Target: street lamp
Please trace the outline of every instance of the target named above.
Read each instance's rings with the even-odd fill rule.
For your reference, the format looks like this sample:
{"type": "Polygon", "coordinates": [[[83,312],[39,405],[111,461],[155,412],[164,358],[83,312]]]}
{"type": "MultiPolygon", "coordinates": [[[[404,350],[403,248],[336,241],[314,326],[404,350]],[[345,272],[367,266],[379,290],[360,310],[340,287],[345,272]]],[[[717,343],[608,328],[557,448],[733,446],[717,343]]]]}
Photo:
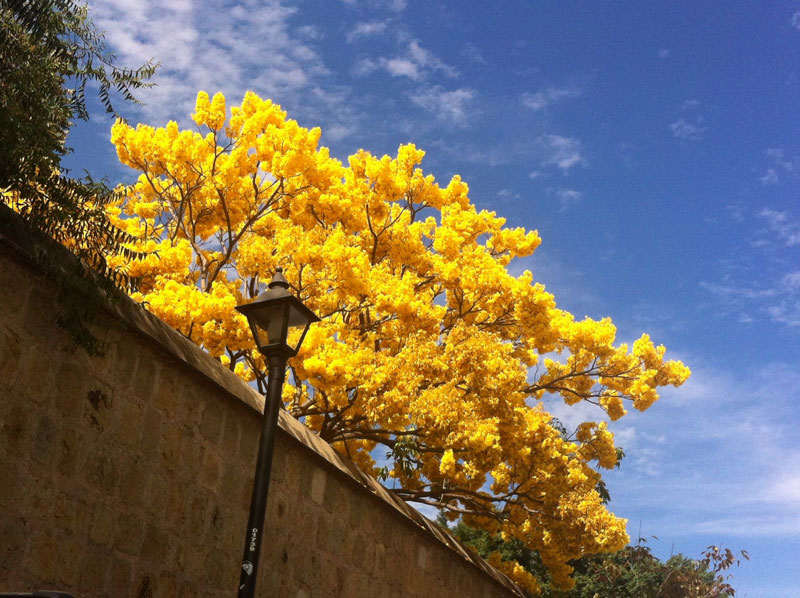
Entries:
{"type": "Polygon", "coordinates": [[[286,366],[288,358],[296,355],[311,324],[321,320],[297,298],[288,291],[289,285],[282,273],[282,269],[278,268],[267,290],[250,303],[236,307],[248,320],[257,348],[268,360],[269,368],[268,381],[261,435],[248,522],[238,594],[238,598],[253,598],[255,590],[258,565],[271,471],[271,466],[286,366]]]}

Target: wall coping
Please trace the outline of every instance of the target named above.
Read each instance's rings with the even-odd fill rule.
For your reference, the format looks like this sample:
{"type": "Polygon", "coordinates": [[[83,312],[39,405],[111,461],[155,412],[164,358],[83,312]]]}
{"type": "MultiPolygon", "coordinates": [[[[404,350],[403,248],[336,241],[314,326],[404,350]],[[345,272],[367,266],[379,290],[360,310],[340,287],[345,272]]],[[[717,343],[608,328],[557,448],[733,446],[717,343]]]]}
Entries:
{"type": "MultiPolygon", "coordinates": [[[[418,531],[444,545],[511,593],[524,598],[525,594],[508,576],[491,566],[486,560],[467,548],[451,534],[421,514],[388,490],[375,479],[361,471],[355,464],[335,451],[330,445],[282,409],[279,414],[279,432],[314,454],[325,468],[344,476],[369,493],[418,531]]],[[[128,297],[122,297],[120,302],[106,304],[105,309],[108,314],[124,323],[130,331],[143,338],[215,386],[231,398],[240,402],[259,414],[264,412],[264,397],[240,378],[194,343],[128,297]]],[[[32,268],[41,272],[37,256],[46,255],[65,267],[77,259],[69,250],[44,235],[30,229],[20,216],[4,205],[0,204],[0,243],[32,268]]]]}

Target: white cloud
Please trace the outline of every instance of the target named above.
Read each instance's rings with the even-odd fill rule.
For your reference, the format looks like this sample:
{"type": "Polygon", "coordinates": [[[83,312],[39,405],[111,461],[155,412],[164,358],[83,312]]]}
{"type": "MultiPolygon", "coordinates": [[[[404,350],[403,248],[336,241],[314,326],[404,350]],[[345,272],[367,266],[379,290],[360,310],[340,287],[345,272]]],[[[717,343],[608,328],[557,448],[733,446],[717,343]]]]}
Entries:
{"type": "Polygon", "coordinates": [[[584,195],[583,192],[572,189],[557,189],[555,193],[560,203],[562,211],[568,209],[581,201],[584,195]]]}
{"type": "Polygon", "coordinates": [[[796,220],[791,219],[786,212],[766,208],[757,214],[767,223],[770,233],[785,246],[790,247],[800,245],[800,223],[796,220]]]}
{"type": "Polygon", "coordinates": [[[765,185],[770,185],[780,183],[781,177],[795,175],[800,171],[800,161],[796,158],[787,158],[783,150],[779,148],[769,148],[764,152],[770,164],[766,172],[759,180],[765,185]]]}
{"type": "Polygon", "coordinates": [[[676,121],[670,124],[669,127],[672,132],[674,137],[682,140],[697,141],[702,139],[707,127],[701,125],[703,121],[702,117],[697,117],[692,120],[685,117],[681,117],[676,121]]]}
{"type": "Polygon", "coordinates": [[[361,38],[376,36],[384,32],[388,26],[388,21],[374,21],[372,22],[361,22],[356,24],[347,36],[347,40],[350,44],[361,38]]]}
{"type": "Polygon", "coordinates": [[[785,274],[782,280],[783,284],[787,289],[792,290],[800,290],[800,271],[796,271],[789,273],[785,274]]]}
{"type": "Polygon", "coordinates": [[[780,304],[767,307],[766,310],[773,322],[785,325],[791,328],[795,328],[800,327],[800,301],[784,302],[780,304]]]}
{"type": "Polygon", "coordinates": [[[787,269],[785,260],[787,253],[800,245],[800,220],[791,217],[786,212],[765,208],[755,215],[765,225],[757,232],[760,236],[750,245],[764,251],[765,259],[777,254],[779,258],[759,263],[757,277],[749,275],[747,271],[737,273],[735,277],[730,274],[724,275],[725,283],[701,281],[700,287],[717,297],[715,307],[719,313],[738,314],[738,321],[742,323],[753,323],[759,320],[766,320],[778,325],[793,328],[800,327],[800,272],[797,268],[787,269]],[[754,284],[753,279],[763,281],[754,284]]]}
{"type": "Polygon", "coordinates": [[[382,60],[382,65],[387,72],[394,77],[407,77],[415,81],[423,78],[418,64],[407,58],[392,58],[382,60]]]}
{"type": "Polygon", "coordinates": [[[581,95],[581,91],[575,88],[559,88],[551,87],[532,93],[524,93],[521,97],[521,103],[526,107],[535,111],[539,111],[563,100],[577,97],[581,95]]]}
{"type": "Polygon", "coordinates": [[[800,11],[795,11],[789,21],[791,26],[799,30],[800,30],[800,11]]]}
{"type": "Polygon", "coordinates": [[[645,414],[631,413],[613,424],[616,442],[627,451],[620,470],[604,473],[612,498],[611,508],[619,515],[626,516],[633,510],[645,516],[645,529],[668,542],[678,537],[719,535],[734,536],[800,536],[800,478],[795,467],[798,457],[795,440],[796,408],[793,401],[774,401],[777,396],[794,396],[800,389],[794,364],[774,363],[750,370],[723,370],[704,364],[702,358],[682,356],[694,372],[684,387],[662,391],[662,398],[645,414]]]}
{"type": "Polygon", "coordinates": [[[668,49],[660,49],[657,53],[658,57],[662,59],[666,59],[669,56],[670,52],[668,49]]]}
{"type": "Polygon", "coordinates": [[[468,107],[475,94],[474,90],[464,88],[447,91],[441,85],[418,90],[411,95],[411,102],[434,113],[439,120],[453,125],[462,126],[466,124],[468,119],[468,107]]]}
{"type": "Polygon", "coordinates": [[[758,179],[763,185],[773,185],[779,183],[779,177],[777,171],[773,168],[769,168],[763,176],[758,179]]]}
{"type": "Polygon", "coordinates": [[[478,48],[471,44],[467,44],[463,50],[462,55],[470,62],[474,64],[484,65],[489,64],[485,58],[478,48]]]}
{"type": "Polygon", "coordinates": [[[690,111],[698,107],[700,104],[699,100],[695,99],[689,99],[684,101],[681,107],[681,111],[690,111]]]}
{"type": "Polygon", "coordinates": [[[543,166],[550,165],[557,166],[564,174],[577,165],[585,164],[585,160],[581,154],[582,144],[578,139],[565,137],[551,134],[539,138],[539,144],[545,155],[541,163],[543,166]]]}
{"type": "Polygon", "coordinates": [[[368,58],[362,58],[357,60],[352,69],[353,75],[358,76],[363,76],[372,73],[380,67],[372,59],[368,58]]]}
{"type": "Polygon", "coordinates": [[[145,120],[158,124],[174,119],[187,124],[198,90],[223,91],[230,102],[237,102],[248,88],[284,104],[303,104],[305,90],[329,74],[319,53],[311,43],[319,33],[306,25],[293,28],[289,22],[298,9],[281,4],[281,0],[263,0],[256,9],[241,4],[231,7],[218,0],[200,3],[189,0],[166,3],[149,0],[98,0],[92,3],[91,15],[100,30],[105,30],[108,44],[122,65],[136,66],[151,58],[162,64],[153,80],[157,85],[138,94],[147,105],[140,112],[145,120]],[[244,32],[263,32],[258,35],[243,35],[244,32]]]}
{"type": "Polygon", "coordinates": [[[407,6],[407,0],[340,0],[345,4],[354,7],[360,4],[365,5],[370,5],[371,8],[376,9],[390,10],[391,11],[397,13],[404,11],[407,6]]]}
{"type": "MultiPolygon", "coordinates": [[[[458,75],[458,71],[435,56],[420,45],[418,41],[412,40],[407,45],[402,54],[389,58],[382,57],[371,63],[382,68],[393,77],[406,77],[415,81],[420,81],[435,72],[441,73],[448,77],[454,77],[458,75]]],[[[374,69],[359,68],[360,73],[367,73],[374,69]]]]}

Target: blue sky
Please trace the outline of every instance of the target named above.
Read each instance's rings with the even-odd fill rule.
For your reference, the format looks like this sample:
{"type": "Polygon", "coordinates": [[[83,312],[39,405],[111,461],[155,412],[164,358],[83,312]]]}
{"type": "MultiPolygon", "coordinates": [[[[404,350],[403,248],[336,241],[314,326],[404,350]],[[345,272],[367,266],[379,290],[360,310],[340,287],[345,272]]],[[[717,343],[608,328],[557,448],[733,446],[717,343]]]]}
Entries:
{"type": "MultiPolygon", "coordinates": [[[[659,537],[650,543],[660,556],[679,551],[695,556],[709,544],[748,549],[753,559],[734,572],[739,597],[800,598],[800,472],[797,427],[800,422],[800,196],[800,1],[683,2],[474,2],[394,0],[331,0],[239,2],[205,1],[96,0],[91,13],[123,65],[135,66],[152,57],[162,63],[154,89],[141,93],[145,108],[128,110],[129,120],[162,126],[171,118],[188,127],[197,90],[223,91],[232,105],[249,89],[280,104],[303,125],[323,127],[322,141],[341,159],[362,147],[376,154],[394,153],[400,143],[413,142],[428,152],[423,167],[444,183],[457,172],[470,184],[472,201],[507,218],[509,225],[538,229],[544,242],[535,255],[511,266],[520,271],[528,267],[575,316],[613,317],[625,342],[646,332],[694,370],[693,378],[679,390],[670,390],[645,414],[632,413],[615,424],[617,437],[627,454],[621,469],[608,475],[613,511],[630,519],[629,534],[659,537]]],[[[118,166],[108,139],[111,122],[97,109],[90,123],[79,125],[69,140],[75,149],[67,164],[114,180],[131,181],[132,173],[118,166]]],[[[590,410],[550,407],[567,423],[598,416],[590,410]]]]}

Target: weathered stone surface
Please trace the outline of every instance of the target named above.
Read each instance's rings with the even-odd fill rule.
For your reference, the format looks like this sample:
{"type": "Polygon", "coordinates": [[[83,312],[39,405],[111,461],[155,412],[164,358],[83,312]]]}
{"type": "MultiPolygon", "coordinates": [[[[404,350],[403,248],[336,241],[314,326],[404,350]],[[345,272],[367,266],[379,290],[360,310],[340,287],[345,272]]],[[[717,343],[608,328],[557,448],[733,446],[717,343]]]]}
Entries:
{"type": "Polygon", "coordinates": [[[0,329],[0,388],[8,389],[14,384],[19,368],[21,359],[23,352],[22,341],[20,337],[15,331],[7,329],[0,329]]]}
{"type": "MultiPolygon", "coordinates": [[[[66,339],[54,322],[54,289],[45,286],[27,266],[19,267],[14,243],[0,237],[0,312],[0,580],[21,587],[53,587],[84,598],[214,598],[236,592],[262,418],[262,399],[231,372],[149,314],[131,306],[113,307],[104,316],[117,324],[102,332],[111,349],[102,360],[62,349],[66,339]],[[13,284],[4,284],[12,271],[13,284]]],[[[302,425],[282,411],[276,444],[259,574],[261,594],[301,598],[435,597],[496,598],[520,595],[509,581],[455,546],[447,536],[345,460],[302,425]]]]}

